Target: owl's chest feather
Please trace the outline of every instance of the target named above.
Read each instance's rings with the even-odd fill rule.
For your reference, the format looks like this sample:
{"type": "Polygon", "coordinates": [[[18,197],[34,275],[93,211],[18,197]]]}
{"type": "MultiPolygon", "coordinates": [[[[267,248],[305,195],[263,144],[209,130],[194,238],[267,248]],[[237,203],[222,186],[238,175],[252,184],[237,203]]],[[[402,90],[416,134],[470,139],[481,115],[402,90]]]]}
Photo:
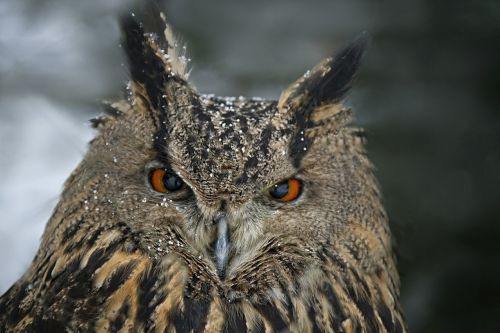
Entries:
{"type": "Polygon", "coordinates": [[[288,264],[286,258],[275,257],[267,262],[259,257],[240,265],[241,270],[233,272],[221,281],[216,273],[188,251],[173,252],[159,260],[153,260],[137,251],[127,252],[117,248],[112,241],[107,249],[92,247],[83,252],[52,260],[31,273],[38,277],[31,283],[20,281],[0,300],[1,315],[0,320],[5,331],[39,331],[44,329],[109,332],[294,332],[403,332],[404,328],[399,308],[389,288],[376,279],[361,275],[356,271],[344,266],[336,256],[324,255],[323,267],[288,264]]]}

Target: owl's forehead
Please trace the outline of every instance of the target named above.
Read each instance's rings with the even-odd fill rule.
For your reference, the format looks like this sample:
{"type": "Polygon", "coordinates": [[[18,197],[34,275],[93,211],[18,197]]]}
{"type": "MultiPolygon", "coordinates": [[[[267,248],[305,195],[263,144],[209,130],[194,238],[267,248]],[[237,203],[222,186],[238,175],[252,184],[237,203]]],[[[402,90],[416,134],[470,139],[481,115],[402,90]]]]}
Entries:
{"type": "Polygon", "coordinates": [[[218,137],[218,141],[222,142],[228,137],[239,137],[244,140],[260,132],[262,128],[266,126],[276,111],[276,102],[257,98],[248,99],[241,97],[217,97],[210,95],[204,95],[200,96],[201,106],[199,110],[195,110],[195,116],[197,111],[205,115],[201,117],[195,117],[195,120],[206,126],[211,130],[211,134],[218,137]]]}
{"type": "Polygon", "coordinates": [[[264,129],[268,127],[276,110],[276,102],[258,98],[246,99],[242,97],[217,97],[210,95],[201,95],[198,103],[190,104],[187,110],[177,110],[177,121],[175,125],[178,137],[185,138],[184,144],[190,146],[203,156],[208,157],[203,151],[217,153],[212,155],[218,160],[223,160],[225,156],[240,153],[244,156],[258,141],[264,129]]]}
{"type": "MultiPolygon", "coordinates": [[[[278,148],[272,134],[272,119],[276,112],[276,102],[257,98],[248,99],[241,97],[217,97],[209,95],[201,95],[199,105],[191,105],[189,110],[181,111],[175,127],[174,133],[177,156],[182,168],[196,181],[201,184],[211,184],[206,191],[237,192],[248,182],[264,181],[264,176],[270,173],[266,169],[271,165],[278,148]]],[[[284,148],[281,156],[285,157],[284,148]]]]}

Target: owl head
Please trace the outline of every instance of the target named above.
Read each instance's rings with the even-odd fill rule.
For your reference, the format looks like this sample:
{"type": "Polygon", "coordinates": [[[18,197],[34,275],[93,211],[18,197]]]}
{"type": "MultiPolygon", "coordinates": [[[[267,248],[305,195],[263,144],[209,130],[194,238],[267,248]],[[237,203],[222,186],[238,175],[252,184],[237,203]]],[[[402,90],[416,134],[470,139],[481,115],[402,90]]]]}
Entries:
{"type": "Polygon", "coordinates": [[[176,238],[195,255],[203,256],[220,276],[226,276],[272,241],[276,250],[279,244],[293,244],[300,258],[319,256],[325,248],[348,253],[350,258],[367,270],[377,270],[390,255],[390,240],[386,215],[380,203],[378,188],[363,147],[364,138],[362,130],[348,126],[352,112],[342,102],[358,69],[366,43],[366,37],[362,36],[332,57],[327,58],[284,90],[277,101],[203,95],[189,82],[185,56],[174,39],[170,27],[163,22],[162,33],[149,33],[132,15],[122,20],[123,48],[127,56],[131,80],[127,90],[127,99],[105,105],[105,115],[93,121],[99,132],[82,163],[68,183],[64,196],[69,196],[81,191],[84,183],[87,191],[94,191],[97,204],[89,206],[96,222],[111,227],[119,225],[135,233],[138,246],[153,256],[162,255],[161,241],[167,242],[166,228],[176,228],[176,238]]]}

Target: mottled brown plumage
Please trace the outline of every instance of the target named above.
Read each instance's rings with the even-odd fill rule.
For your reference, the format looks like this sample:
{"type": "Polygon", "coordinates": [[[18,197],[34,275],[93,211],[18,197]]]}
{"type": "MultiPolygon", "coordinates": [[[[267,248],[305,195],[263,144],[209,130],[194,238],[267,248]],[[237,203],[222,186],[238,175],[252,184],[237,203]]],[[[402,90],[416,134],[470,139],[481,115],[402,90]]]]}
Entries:
{"type": "Polygon", "coordinates": [[[391,246],[390,232],[371,164],[365,155],[363,131],[349,126],[350,110],[341,104],[357,70],[364,46],[362,37],[332,58],[328,58],[285,90],[278,101],[200,95],[188,81],[184,57],[176,51],[170,28],[163,34],[144,34],[143,25],[128,17],[122,21],[123,45],[128,57],[131,79],[128,98],[105,105],[105,115],[93,121],[99,131],[83,160],[67,181],[59,203],[47,226],[38,252],[29,270],[0,298],[0,332],[387,332],[405,332],[406,328],[399,304],[399,281],[391,246]],[[151,187],[149,175],[157,167],[179,175],[184,184],[179,190],[161,194],[151,187]],[[292,177],[302,182],[302,191],[296,200],[282,202],[269,195],[271,186],[292,177]]]}

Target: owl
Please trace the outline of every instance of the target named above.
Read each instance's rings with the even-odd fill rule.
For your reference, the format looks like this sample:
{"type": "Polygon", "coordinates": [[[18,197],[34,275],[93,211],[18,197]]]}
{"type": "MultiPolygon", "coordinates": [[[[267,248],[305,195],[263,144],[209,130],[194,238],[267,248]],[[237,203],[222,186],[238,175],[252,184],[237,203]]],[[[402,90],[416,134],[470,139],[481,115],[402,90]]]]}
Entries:
{"type": "Polygon", "coordinates": [[[93,120],[97,133],[82,161],[66,182],[60,199],[47,225],[38,251],[29,269],[0,299],[0,332],[9,332],[403,332],[407,331],[399,301],[399,283],[388,221],[372,166],[365,153],[363,130],[350,126],[351,110],[342,103],[357,72],[367,39],[359,38],[332,57],[324,60],[283,91],[278,100],[235,98],[200,94],[188,80],[187,60],[161,13],[157,18],[141,23],[133,14],[121,19],[122,45],[127,57],[130,77],[126,95],[122,100],[105,103],[103,115],[93,120]],[[150,33],[149,26],[162,26],[150,33]]]}

